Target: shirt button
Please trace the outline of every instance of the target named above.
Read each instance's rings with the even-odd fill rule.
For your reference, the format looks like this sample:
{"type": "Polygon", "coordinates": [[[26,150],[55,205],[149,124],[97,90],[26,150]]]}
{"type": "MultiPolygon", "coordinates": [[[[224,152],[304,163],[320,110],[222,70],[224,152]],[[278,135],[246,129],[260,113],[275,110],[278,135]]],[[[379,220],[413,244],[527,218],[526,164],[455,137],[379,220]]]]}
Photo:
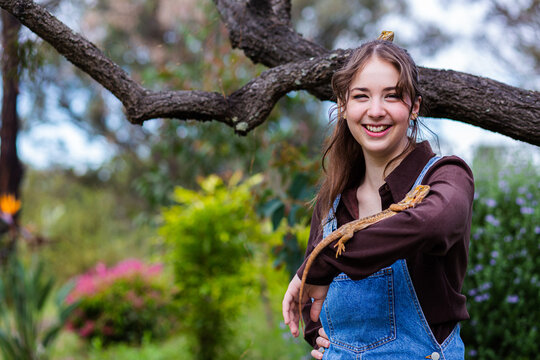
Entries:
{"type": "Polygon", "coordinates": [[[440,354],[437,352],[433,352],[431,355],[431,359],[434,360],[439,360],[440,358],[440,354]]]}

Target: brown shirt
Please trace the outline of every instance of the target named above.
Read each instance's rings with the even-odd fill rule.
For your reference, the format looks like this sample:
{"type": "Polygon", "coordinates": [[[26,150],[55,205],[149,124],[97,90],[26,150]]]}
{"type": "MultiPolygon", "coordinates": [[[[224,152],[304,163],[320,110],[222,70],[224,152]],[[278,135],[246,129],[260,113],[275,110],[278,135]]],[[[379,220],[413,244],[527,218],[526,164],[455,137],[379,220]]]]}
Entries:
{"type": "MultiPolygon", "coordinates": [[[[448,156],[441,159],[432,166],[426,174],[422,183],[431,186],[429,195],[415,208],[407,210],[356,233],[346,244],[346,251],[337,259],[332,245],[323,250],[312,265],[307,278],[308,284],[329,285],[338,273],[344,272],[353,280],[362,279],[385,267],[389,266],[399,259],[405,259],[423,312],[437,340],[442,343],[458,322],[469,318],[466,306],[466,298],[461,292],[467,264],[474,189],[472,172],[465,162],[456,156],[448,156]]],[[[384,184],[379,190],[383,210],[404,198],[426,163],[434,155],[428,142],[422,142],[387,176],[384,184]]],[[[338,227],[358,218],[358,204],[355,187],[344,190],[336,212],[338,227]]],[[[322,239],[321,220],[316,205],[311,224],[311,231],[306,252],[306,257],[322,239]]],[[[303,308],[306,325],[305,339],[314,346],[320,324],[309,320],[309,304],[303,308]]],[[[301,278],[306,261],[296,273],[301,278]]]]}

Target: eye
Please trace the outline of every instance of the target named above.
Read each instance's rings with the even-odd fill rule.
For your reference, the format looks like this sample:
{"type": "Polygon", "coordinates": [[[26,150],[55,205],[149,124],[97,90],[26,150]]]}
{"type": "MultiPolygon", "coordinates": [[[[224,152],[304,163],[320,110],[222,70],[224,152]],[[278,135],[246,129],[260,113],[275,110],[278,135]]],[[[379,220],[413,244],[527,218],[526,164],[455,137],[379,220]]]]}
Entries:
{"type": "Polygon", "coordinates": [[[401,97],[396,93],[390,93],[386,95],[386,97],[392,99],[401,100],[401,97]]]}
{"type": "Polygon", "coordinates": [[[363,99],[367,99],[367,95],[365,94],[356,94],[351,97],[354,99],[360,100],[363,99]]]}

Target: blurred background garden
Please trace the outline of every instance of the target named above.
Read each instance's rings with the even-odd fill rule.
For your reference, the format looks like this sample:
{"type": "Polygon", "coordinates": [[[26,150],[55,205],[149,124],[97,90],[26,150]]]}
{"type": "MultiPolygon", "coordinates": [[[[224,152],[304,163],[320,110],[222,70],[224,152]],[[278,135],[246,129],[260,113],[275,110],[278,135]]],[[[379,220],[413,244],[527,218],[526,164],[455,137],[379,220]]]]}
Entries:
{"type": "MultiPolygon", "coordinates": [[[[330,130],[328,123],[329,102],[321,102],[305,92],[293,92],[281,99],[266,123],[242,138],[224,124],[154,119],[139,127],[126,122],[120,102],[23,27],[18,35],[20,62],[18,151],[25,170],[17,198],[0,198],[2,217],[0,221],[0,359],[120,359],[308,359],[310,348],[300,339],[292,338],[281,320],[281,299],[291,277],[301,262],[309,234],[310,206],[321,171],[320,147],[330,130]]],[[[441,155],[456,154],[467,160],[475,175],[475,198],[468,273],[464,287],[471,319],[461,325],[467,359],[540,359],[540,148],[455,121],[426,118],[424,136],[441,155]]],[[[409,0],[363,1],[292,0],[292,21],[297,31],[329,49],[352,47],[388,28],[396,33],[396,42],[409,50],[419,65],[464,71],[535,91],[540,90],[540,3],[535,0],[518,2],[491,0],[419,1],[409,0]]],[[[231,50],[227,32],[211,0],[56,0],[46,3],[52,13],[94,42],[136,79],[151,89],[195,89],[230,93],[266,68],[252,63],[240,50],[231,50]]]]}

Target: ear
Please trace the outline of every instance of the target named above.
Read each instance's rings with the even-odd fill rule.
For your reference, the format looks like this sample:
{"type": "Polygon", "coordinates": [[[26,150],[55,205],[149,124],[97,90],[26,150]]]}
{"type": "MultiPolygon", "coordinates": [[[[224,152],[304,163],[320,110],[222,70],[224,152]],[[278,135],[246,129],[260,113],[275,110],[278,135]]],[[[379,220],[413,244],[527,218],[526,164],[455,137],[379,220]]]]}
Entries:
{"type": "Polygon", "coordinates": [[[337,103],[338,110],[338,114],[344,114],[342,115],[345,119],[346,116],[345,111],[346,113],[346,109],[344,105],[339,101],[337,103]]]}
{"type": "Polygon", "coordinates": [[[418,96],[412,107],[412,113],[416,113],[418,114],[419,112],[422,99],[421,96],[418,96]]]}

